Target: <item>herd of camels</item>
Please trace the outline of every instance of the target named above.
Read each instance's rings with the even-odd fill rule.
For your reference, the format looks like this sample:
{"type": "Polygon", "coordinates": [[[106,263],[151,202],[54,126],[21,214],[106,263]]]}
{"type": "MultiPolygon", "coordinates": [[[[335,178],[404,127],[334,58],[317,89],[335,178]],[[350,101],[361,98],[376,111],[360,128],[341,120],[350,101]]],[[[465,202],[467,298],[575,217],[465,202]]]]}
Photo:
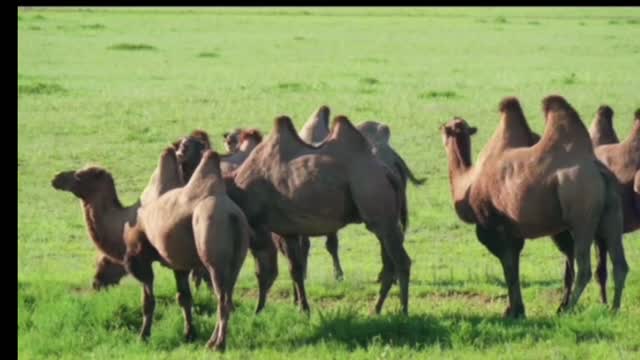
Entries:
{"type": "MultiPolygon", "coordinates": [[[[116,284],[128,273],[143,284],[143,321],[140,337],[146,340],[150,335],[155,305],[152,263],[157,261],[174,271],[177,288],[177,300],[184,314],[186,340],[194,339],[192,322],[189,277],[198,285],[203,280],[217,295],[218,321],[207,346],[224,351],[230,314],[233,310],[232,291],[248,251],[254,256],[259,292],[256,314],[264,308],[267,294],[277,276],[277,251],[288,259],[294,287],[294,301],[305,312],[310,311],[304,287],[310,236],[326,236],[326,247],[332,257],[336,279],[344,276],[338,256],[338,230],[351,223],[364,223],[380,242],[382,267],[377,279],[381,287],[373,311],[379,314],[392,284],[398,283],[403,314],[407,314],[411,261],[402,243],[408,223],[406,183],[422,184],[390,144],[389,126],[369,120],[356,127],[344,116],[337,116],[329,126],[330,108],[321,106],[298,133],[287,115],[276,118],[272,132],[264,138],[257,129],[239,129],[223,135],[227,154],[214,153],[208,134],[200,129],[166,147],[139,201],[127,208],[120,203],[111,173],[96,166],[58,173],[52,181],[53,188],[70,192],[81,200],[88,231],[99,253],[93,287],[99,289],[116,284]]],[[[519,258],[525,239],[549,236],[566,257],[564,293],[558,312],[574,307],[591,278],[591,246],[594,242],[597,258],[596,276],[601,289],[601,302],[606,303],[607,253],[612,263],[614,286],[612,309],[619,309],[628,268],[622,242],[623,234],[640,228],[640,110],[636,111],[632,132],[620,143],[612,125],[614,111],[607,105],[600,106],[589,131],[573,107],[561,96],[551,95],[541,101],[546,126],[541,136],[532,132],[516,97],[505,97],[499,104],[500,123],[475,163],[471,163],[471,137],[478,129],[457,116],[441,126],[440,130],[449,166],[449,179],[455,212],[462,221],[475,225],[476,238],[501,262],[508,291],[508,304],[504,316],[516,318],[526,316],[519,283],[519,258]]]]}

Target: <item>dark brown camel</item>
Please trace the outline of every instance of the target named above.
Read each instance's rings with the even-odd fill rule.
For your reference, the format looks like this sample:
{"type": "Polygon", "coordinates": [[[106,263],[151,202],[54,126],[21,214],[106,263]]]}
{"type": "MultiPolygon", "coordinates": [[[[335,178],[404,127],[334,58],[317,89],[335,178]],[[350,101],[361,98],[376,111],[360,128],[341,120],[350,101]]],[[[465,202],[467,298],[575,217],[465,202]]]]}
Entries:
{"type": "Polygon", "coordinates": [[[598,109],[595,117],[589,130],[591,140],[594,148],[602,145],[619,143],[619,140],[613,126],[613,120],[614,112],[612,108],[606,105],[601,105],[598,109]]]}
{"type": "Polygon", "coordinates": [[[153,293],[153,273],[151,265],[153,261],[159,261],[174,271],[178,290],[177,300],[182,308],[185,321],[185,337],[189,340],[194,337],[191,313],[192,299],[188,282],[189,271],[204,264],[208,271],[218,298],[218,323],[208,343],[208,347],[224,351],[229,316],[232,309],[232,292],[248,249],[250,229],[242,211],[228,198],[221,172],[218,155],[210,150],[206,150],[188,183],[182,187],[183,181],[175,151],[168,147],[161,156],[157,181],[151,192],[158,197],[138,210],[138,224],[127,232],[127,252],[125,258],[126,269],[143,284],[143,303],[144,315],[141,337],[145,340],[150,334],[155,301],[153,293]]]}
{"type": "Polygon", "coordinates": [[[401,224],[405,223],[406,200],[396,177],[372,155],[368,142],[353,126],[346,117],[340,116],[334,119],[331,135],[319,148],[308,144],[299,138],[290,118],[282,116],[275,120],[275,129],[255,149],[243,164],[227,180],[229,195],[244,211],[256,235],[251,247],[252,252],[258,261],[259,299],[256,311],[260,311],[264,306],[266,295],[277,274],[276,251],[269,233],[274,232],[285,237],[287,250],[291,264],[291,274],[296,284],[301,307],[305,312],[309,309],[304,288],[304,269],[298,236],[317,236],[334,232],[350,223],[364,222],[369,230],[376,234],[384,250],[382,255],[384,272],[375,312],[379,313],[395,276],[399,279],[403,312],[408,312],[408,285],[411,262],[402,244],[404,236],[401,224]]]}
{"type": "Polygon", "coordinates": [[[534,146],[509,149],[491,159],[486,159],[481,166],[473,167],[471,163],[470,138],[477,130],[458,117],[442,127],[443,139],[449,160],[451,187],[455,210],[463,221],[475,224],[477,238],[501,261],[509,291],[509,305],[504,314],[509,317],[524,317],[525,311],[520,292],[519,277],[519,255],[525,239],[553,235],[568,230],[573,233],[575,254],[578,261],[578,274],[575,289],[566,308],[571,308],[576,304],[591,277],[590,262],[590,246],[594,237],[601,237],[606,242],[614,264],[615,292],[613,309],[619,308],[628,267],[621,242],[622,222],[622,211],[619,197],[616,193],[615,180],[610,172],[596,160],[587,130],[575,111],[561,96],[549,96],[542,101],[547,126],[540,140],[534,146]]]}

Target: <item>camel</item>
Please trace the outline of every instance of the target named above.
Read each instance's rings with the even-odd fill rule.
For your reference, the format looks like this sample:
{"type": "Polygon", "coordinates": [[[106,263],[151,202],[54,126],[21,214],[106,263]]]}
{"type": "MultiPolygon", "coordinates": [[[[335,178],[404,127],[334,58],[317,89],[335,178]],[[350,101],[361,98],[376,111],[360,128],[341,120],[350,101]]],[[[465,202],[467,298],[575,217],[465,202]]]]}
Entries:
{"type": "Polygon", "coordinates": [[[601,105],[598,109],[595,117],[589,130],[591,140],[594,148],[602,145],[619,143],[619,140],[613,126],[613,120],[614,112],[612,108],[607,105],[601,105]]]}
{"type": "Polygon", "coordinates": [[[97,268],[93,282],[93,288],[99,290],[105,287],[118,284],[120,280],[126,273],[122,262],[125,252],[124,234],[125,224],[135,224],[137,220],[137,210],[140,205],[139,201],[127,207],[123,206],[119,200],[112,175],[104,168],[93,166],[73,171],[66,171],[58,173],[51,182],[53,189],[70,192],[81,200],[86,224],[89,236],[98,250],[97,268]]]}
{"type": "MultiPolygon", "coordinates": [[[[540,140],[540,136],[531,130],[525,117],[523,111],[517,98],[513,97],[504,97],[499,104],[500,122],[492,136],[478,156],[477,167],[481,167],[484,163],[486,159],[492,159],[508,149],[533,146],[540,140]]],[[[562,301],[558,309],[560,313],[567,305],[570,299],[571,289],[573,282],[574,273],[573,266],[573,239],[569,231],[564,231],[551,236],[555,244],[558,248],[566,257],[566,263],[564,281],[565,290],[562,301]]]]}
{"type": "MultiPolygon", "coordinates": [[[[122,206],[117,194],[113,177],[106,169],[99,167],[89,167],[75,171],[67,171],[57,174],[52,181],[52,185],[56,190],[69,191],[81,199],[89,236],[96,246],[98,253],[96,261],[96,272],[91,286],[96,290],[100,290],[110,286],[117,285],[127,273],[122,262],[125,251],[124,236],[124,227],[126,223],[135,224],[136,220],[137,209],[147,201],[147,193],[154,182],[155,177],[158,170],[156,169],[147,187],[143,192],[139,201],[127,207],[122,206]]],[[[207,133],[201,130],[194,130],[188,138],[197,139],[206,143],[206,148],[210,148],[207,133]]],[[[190,170],[187,163],[182,172],[189,174],[190,170]]],[[[180,140],[173,143],[175,149],[179,146],[180,140]]]]}
{"type": "MultiPolygon", "coordinates": [[[[369,141],[373,154],[387,166],[401,179],[402,188],[404,192],[408,178],[415,185],[422,185],[426,179],[417,179],[403,160],[389,144],[390,130],[387,125],[372,121],[367,121],[356,127],[361,134],[369,141]]],[[[323,143],[330,135],[329,124],[330,108],[323,105],[314,112],[300,130],[299,135],[302,140],[312,145],[317,146],[323,143]]],[[[338,241],[337,232],[326,235],[325,247],[331,255],[334,267],[334,275],[337,280],[342,280],[344,275],[340,262],[338,252],[338,241]]],[[[382,275],[382,271],[377,278],[379,282],[382,275]]],[[[310,240],[302,238],[307,242],[310,240]]]]}
{"type": "Polygon", "coordinates": [[[235,146],[233,151],[227,154],[221,155],[221,170],[224,175],[231,173],[241,165],[251,153],[256,146],[262,141],[263,137],[260,131],[256,129],[250,129],[246,130],[241,130],[237,135],[237,146],[235,146]]]}
{"type": "MultiPolygon", "coordinates": [[[[616,177],[619,191],[622,203],[623,215],[623,233],[628,233],[633,232],[640,228],[640,201],[634,188],[637,178],[636,174],[640,168],[640,109],[635,111],[634,121],[634,125],[629,135],[623,142],[617,143],[612,143],[601,145],[595,148],[595,155],[616,177]]],[[[601,298],[603,303],[607,302],[606,288],[607,274],[606,258],[607,248],[604,244],[598,244],[599,251],[598,256],[598,262],[596,270],[598,280],[601,285],[601,298]]]]}
{"type": "Polygon", "coordinates": [[[578,274],[574,290],[565,310],[574,307],[591,277],[590,260],[590,246],[594,237],[601,238],[607,245],[614,267],[615,289],[613,309],[618,310],[628,269],[621,240],[622,226],[622,210],[613,175],[596,160],[587,130],[575,111],[564,98],[555,95],[546,97],[543,101],[546,128],[540,140],[533,146],[508,149],[490,159],[486,158],[481,166],[473,166],[471,162],[471,136],[478,130],[457,116],[442,127],[443,142],[449,161],[450,182],[455,211],[462,221],[476,225],[476,236],[501,262],[508,287],[509,304],[503,315],[507,317],[525,317],[525,310],[520,291],[519,276],[519,255],[525,240],[571,231],[575,256],[578,262],[578,274]]]}
{"type": "Polygon", "coordinates": [[[190,271],[204,264],[210,275],[218,300],[218,321],[207,346],[212,349],[224,352],[229,318],[232,307],[232,292],[248,248],[250,232],[247,221],[239,207],[228,198],[220,169],[220,160],[217,154],[208,149],[186,185],[182,186],[183,182],[175,150],[169,146],[162,154],[159,163],[157,181],[149,192],[158,197],[138,210],[138,223],[127,232],[126,239],[127,249],[124,262],[128,271],[143,284],[143,323],[140,335],[145,340],[149,337],[155,304],[152,263],[157,261],[174,271],[178,291],[177,300],[182,309],[185,323],[185,339],[192,340],[195,336],[191,314],[192,298],[188,281],[190,271]]]}
{"type": "Polygon", "coordinates": [[[345,116],[338,116],[334,120],[330,137],[319,146],[309,145],[299,137],[290,118],[284,115],[275,119],[274,129],[254,150],[244,163],[226,179],[228,194],[243,210],[255,232],[251,247],[252,253],[257,261],[257,274],[259,282],[259,299],[255,312],[260,312],[264,306],[267,293],[277,275],[277,251],[269,234],[273,232],[284,236],[286,250],[291,264],[290,271],[295,283],[301,309],[308,313],[309,309],[304,288],[304,269],[299,236],[316,236],[333,233],[350,223],[364,222],[368,230],[376,234],[384,250],[382,254],[384,274],[374,311],[379,314],[395,275],[399,280],[403,313],[408,313],[408,292],[411,261],[404,248],[402,225],[406,223],[406,199],[397,178],[371,154],[370,145],[345,116]]]}

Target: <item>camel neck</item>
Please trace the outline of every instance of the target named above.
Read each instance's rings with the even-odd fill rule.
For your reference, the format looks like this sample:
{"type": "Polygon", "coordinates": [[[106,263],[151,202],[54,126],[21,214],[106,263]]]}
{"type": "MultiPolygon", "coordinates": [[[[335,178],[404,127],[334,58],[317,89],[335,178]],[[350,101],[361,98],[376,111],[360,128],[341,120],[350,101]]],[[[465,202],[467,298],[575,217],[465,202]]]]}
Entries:
{"type": "Polygon", "coordinates": [[[474,216],[469,204],[467,195],[471,182],[472,174],[474,169],[471,163],[470,154],[470,138],[465,139],[467,140],[453,139],[448,140],[446,146],[449,163],[449,174],[451,191],[456,212],[463,221],[469,222],[473,222],[474,216]],[[469,145],[460,144],[465,142],[469,145]]]}
{"type": "Polygon", "coordinates": [[[99,249],[109,256],[115,259],[123,259],[125,250],[125,245],[122,236],[122,230],[124,226],[124,219],[127,217],[122,214],[127,211],[122,206],[117,197],[114,189],[113,196],[102,196],[96,199],[86,200],[82,200],[83,207],[87,229],[92,240],[99,249]]]}

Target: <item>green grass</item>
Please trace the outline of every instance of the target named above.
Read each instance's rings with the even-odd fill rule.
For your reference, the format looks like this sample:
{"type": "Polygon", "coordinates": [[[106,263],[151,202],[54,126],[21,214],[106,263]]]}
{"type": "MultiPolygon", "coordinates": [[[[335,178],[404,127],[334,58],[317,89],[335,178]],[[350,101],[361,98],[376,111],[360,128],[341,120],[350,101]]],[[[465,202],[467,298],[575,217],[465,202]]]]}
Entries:
{"type": "Polygon", "coordinates": [[[491,135],[498,120],[497,106],[502,96],[518,95],[534,132],[544,128],[539,101],[551,92],[565,95],[589,125],[599,104],[607,103],[616,110],[615,127],[620,137],[627,137],[638,101],[640,10],[619,8],[546,8],[296,9],[146,9],[31,10],[18,12],[18,350],[20,358],[210,358],[203,347],[215,325],[215,302],[204,287],[195,293],[195,322],[200,336],[194,344],[182,343],[182,315],[175,301],[175,285],[171,272],[156,265],[157,308],[150,343],[139,343],[136,337],[141,321],[140,284],[127,277],[119,287],[98,294],[90,290],[96,250],[87,238],[79,203],[71,194],[53,191],[49,183],[55,173],[92,164],[103,165],[114,175],[122,203],[132,204],[146,184],[162,149],[175,139],[197,128],[207,129],[221,151],[221,134],[238,126],[257,127],[269,133],[274,116],[291,115],[298,128],[319,105],[328,104],[334,115],[345,114],[355,121],[380,120],[392,126],[392,144],[418,176],[429,177],[423,188],[409,186],[410,224],[405,246],[413,260],[409,317],[399,316],[398,291],[394,286],[380,317],[368,315],[379,287],[373,282],[381,266],[377,241],[360,225],[351,225],[339,233],[345,281],[336,283],[322,237],[313,240],[307,282],[312,311],[308,319],[292,306],[291,283],[285,259],[263,315],[252,315],[257,293],[253,261],[249,256],[241,273],[234,299],[240,304],[231,319],[227,358],[485,358],[639,358],[640,346],[640,235],[625,235],[626,254],[631,268],[620,315],[614,316],[599,302],[596,281],[590,283],[575,314],[555,316],[561,294],[564,259],[548,238],[527,242],[522,256],[521,273],[527,321],[504,321],[500,316],[507,302],[500,264],[475,238],[473,228],[457,219],[451,203],[446,162],[438,125],[458,114],[480,128],[472,147],[476,155],[491,135]]]}

